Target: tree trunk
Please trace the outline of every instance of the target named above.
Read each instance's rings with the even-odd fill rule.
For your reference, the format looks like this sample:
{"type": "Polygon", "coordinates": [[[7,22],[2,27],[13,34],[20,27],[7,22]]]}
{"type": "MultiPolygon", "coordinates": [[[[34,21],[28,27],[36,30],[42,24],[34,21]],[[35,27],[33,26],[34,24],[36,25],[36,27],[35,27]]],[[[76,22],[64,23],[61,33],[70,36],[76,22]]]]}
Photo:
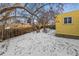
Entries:
{"type": "Polygon", "coordinates": [[[2,32],[2,37],[1,41],[5,39],[4,35],[5,29],[5,25],[3,23],[2,32]]]}

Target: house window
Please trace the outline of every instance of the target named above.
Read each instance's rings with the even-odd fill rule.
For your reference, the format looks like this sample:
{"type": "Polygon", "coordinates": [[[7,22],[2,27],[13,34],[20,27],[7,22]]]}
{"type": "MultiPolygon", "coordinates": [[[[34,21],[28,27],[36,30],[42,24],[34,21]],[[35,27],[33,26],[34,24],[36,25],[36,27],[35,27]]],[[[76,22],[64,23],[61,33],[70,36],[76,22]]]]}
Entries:
{"type": "Polygon", "coordinates": [[[72,17],[65,17],[64,20],[64,24],[71,24],[72,22],[72,17]]]}
{"type": "Polygon", "coordinates": [[[72,18],[70,17],[68,17],[68,23],[72,23],[72,18]]]}
{"type": "Polygon", "coordinates": [[[67,18],[64,18],[64,24],[68,23],[67,22],[67,18]]]}

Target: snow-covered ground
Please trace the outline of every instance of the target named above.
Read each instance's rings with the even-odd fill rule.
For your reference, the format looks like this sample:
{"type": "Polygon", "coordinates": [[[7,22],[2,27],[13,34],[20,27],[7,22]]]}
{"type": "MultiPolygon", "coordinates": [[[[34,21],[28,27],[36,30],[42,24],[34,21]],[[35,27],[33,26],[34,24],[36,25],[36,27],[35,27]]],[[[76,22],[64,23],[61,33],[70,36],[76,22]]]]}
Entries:
{"type": "Polygon", "coordinates": [[[78,56],[79,54],[79,40],[73,39],[64,38],[60,37],[56,37],[55,34],[55,30],[50,30],[49,28],[47,33],[42,32],[42,29],[41,32],[37,33],[35,32],[27,33],[23,35],[12,38],[9,39],[2,42],[0,42],[0,55],[10,55],[15,56],[13,55],[17,56],[15,55],[25,56],[29,56],[27,55],[32,56],[52,56],[50,55],[57,56],[64,56],[62,55],[67,56],[71,55],[74,56],[78,56]]]}

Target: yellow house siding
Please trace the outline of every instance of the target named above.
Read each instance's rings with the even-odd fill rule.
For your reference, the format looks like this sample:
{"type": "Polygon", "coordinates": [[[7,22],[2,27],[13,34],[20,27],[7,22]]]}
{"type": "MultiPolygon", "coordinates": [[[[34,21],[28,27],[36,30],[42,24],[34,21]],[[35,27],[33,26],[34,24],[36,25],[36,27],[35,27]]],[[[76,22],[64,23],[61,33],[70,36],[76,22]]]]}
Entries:
{"type": "Polygon", "coordinates": [[[74,11],[76,12],[72,12],[63,14],[57,16],[56,21],[56,33],[59,34],[74,35],[79,36],[79,11],[74,11]],[[72,17],[72,24],[64,24],[64,17],[72,17]]]}

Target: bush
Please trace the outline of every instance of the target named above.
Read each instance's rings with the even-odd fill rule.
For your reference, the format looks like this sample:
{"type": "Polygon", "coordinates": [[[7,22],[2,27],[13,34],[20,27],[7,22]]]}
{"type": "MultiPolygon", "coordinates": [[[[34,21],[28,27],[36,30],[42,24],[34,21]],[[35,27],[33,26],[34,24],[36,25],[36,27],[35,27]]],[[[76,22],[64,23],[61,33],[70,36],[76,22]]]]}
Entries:
{"type": "Polygon", "coordinates": [[[56,29],[55,25],[51,25],[50,28],[51,29],[56,29]]]}
{"type": "Polygon", "coordinates": [[[54,29],[56,28],[55,25],[46,25],[45,27],[47,28],[54,29]]]}

